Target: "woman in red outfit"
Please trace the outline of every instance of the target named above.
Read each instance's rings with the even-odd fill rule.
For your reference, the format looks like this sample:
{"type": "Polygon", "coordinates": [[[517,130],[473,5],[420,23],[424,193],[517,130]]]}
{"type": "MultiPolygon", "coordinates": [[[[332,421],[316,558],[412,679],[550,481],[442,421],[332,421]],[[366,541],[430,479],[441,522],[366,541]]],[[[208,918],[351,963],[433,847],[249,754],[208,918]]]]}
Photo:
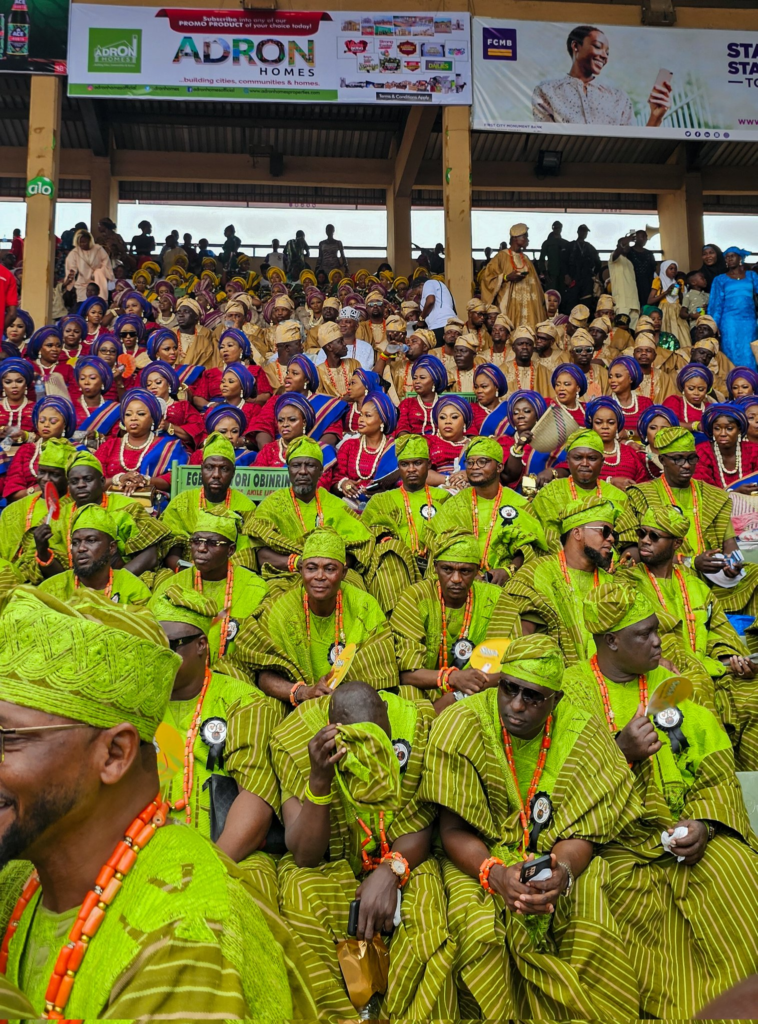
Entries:
{"type": "Polygon", "coordinates": [[[430,354],[417,359],[413,365],[413,385],[416,395],[402,399],[398,408],[397,434],[412,433],[431,436],[435,433],[434,410],[436,399],[448,387],[448,373],[442,361],[430,354]]]}
{"type": "Polygon", "coordinates": [[[76,417],[74,407],[68,398],[50,395],[40,400],[34,407],[32,414],[32,428],[37,437],[37,441],[27,441],[19,447],[11,462],[4,480],[3,497],[9,502],[23,498],[39,489],[37,479],[39,457],[42,445],[51,437],[62,437],[71,438],[76,430],[76,417]]]}
{"type": "Polygon", "coordinates": [[[638,426],[638,431],[641,443],[644,447],[641,453],[646,481],[658,479],[662,474],[662,465],[655,446],[655,436],[662,427],[680,425],[676,415],[670,408],[664,405],[653,405],[640,415],[638,426]]]}
{"type": "Polygon", "coordinates": [[[681,425],[694,432],[699,431],[701,422],[706,409],[715,401],[708,396],[713,384],[713,375],[708,368],[698,363],[689,363],[677,373],[676,383],[681,394],[668,396],[663,403],[665,407],[671,409],[677,417],[681,425]]]}
{"type": "Polygon", "coordinates": [[[101,439],[106,436],[116,436],[119,426],[120,415],[118,402],[105,400],[104,395],[113,385],[113,376],[108,365],[98,356],[89,355],[81,358],[77,361],[74,371],[79,397],[72,400],[76,411],[77,430],[85,433],[87,437],[101,439]]]}
{"type": "MultiPolygon", "coordinates": [[[[315,425],[315,412],[310,402],[303,395],[294,392],[276,397],[275,410],[277,429],[277,439],[265,445],[258,454],[255,463],[256,467],[281,468],[286,467],[286,454],[289,443],[296,438],[310,433],[315,425]]],[[[319,486],[329,490],[334,482],[332,469],[337,459],[335,448],[322,444],[324,455],[324,472],[321,476],[319,486]]]]}
{"type": "Polygon", "coordinates": [[[123,354],[123,347],[115,335],[109,332],[102,332],[93,343],[91,354],[100,357],[110,369],[113,376],[113,383],[103,396],[106,400],[120,402],[125,392],[130,388],[138,385],[138,376],[136,372],[131,376],[125,376],[125,364],[119,361],[119,357],[123,354]]]}
{"type": "Polygon", "coordinates": [[[626,440],[636,435],[640,415],[654,403],[650,399],[633,393],[642,382],[644,374],[637,360],[630,356],[619,356],[611,362],[608,372],[608,384],[613,398],[620,407],[625,419],[625,428],[621,439],[626,440]]]}
{"type": "MultiPolygon", "coordinates": [[[[436,402],[433,413],[436,432],[429,440],[430,459],[431,467],[427,481],[432,487],[447,483],[449,478],[459,473],[459,460],[469,440],[467,433],[471,429],[473,421],[472,407],[468,400],[457,394],[442,395],[436,402]]],[[[465,486],[464,482],[459,478],[455,483],[465,486]]]]}
{"type": "Polygon", "coordinates": [[[604,463],[600,473],[600,478],[623,490],[634,484],[646,481],[647,477],[644,467],[644,459],[629,443],[618,441],[618,436],[625,428],[624,416],[617,403],[608,397],[602,396],[587,402],[585,425],[596,432],[604,442],[604,463]]]}
{"type": "Polygon", "coordinates": [[[472,407],[473,416],[472,433],[488,436],[494,435],[506,424],[507,410],[507,401],[506,396],[508,388],[506,376],[499,367],[493,363],[484,363],[474,368],[473,385],[477,401],[472,407]]]}
{"type": "Polygon", "coordinates": [[[34,370],[30,362],[20,357],[10,357],[0,362],[0,383],[2,387],[2,400],[0,400],[0,437],[20,438],[22,432],[33,432],[32,418],[33,402],[28,397],[28,391],[33,381],[34,370]]]}
{"type": "MultiPolygon", "coordinates": [[[[26,357],[32,365],[34,373],[34,382],[39,381],[46,385],[52,374],[57,373],[69,391],[74,383],[74,374],[71,366],[66,362],[60,362],[62,347],[61,337],[57,326],[45,326],[36,331],[29,340],[26,349],[26,357]]],[[[28,397],[34,401],[34,386],[29,388],[28,397]]]]}
{"type": "Polygon", "coordinates": [[[359,437],[345,440],[338,450],[334,492],[350,498],[356,498],[375,482],[377,472],[383,456],[392,446],[391,436],[397,425],[397,411],[391,399],[382,391],[368,393],[361,406],[358,429],[359,437]]]}
{"type": "MultiPolygon", "coordinates": [[[[218,342],[219,351],[225,367],[237,362],[246,366],[255,383],[255,396],[250,399],[254,405],[264,405],[273,393],[273,389],[266,373],[257,365],[251,364],[252,354],[249,340],[243,331],[231,327],[222,333],[218,342]]],[[[221,395],[221,383],[224,371],[220,368],[210,368],[205,370],[202,376],[193,389],[194,403],[198,409],[203,409],[213,400],[217,401],[221,395]]]]}
{"type": "Polygon", "coordinates": [[[383,390],[381,377],[374,371],[358,368],[353,372],[348,389],[344,397],[349,404],[349,408],[343,417],[344,435],[349,436],[355,436],[358,432],[358,424],[362,402],[369,392],[383,390]]]}
{"type": "MultiPolygon", "coordinates": [[[[84,320],[84,327],[82,333],[82,338],[86,345],[86,350],[78,354],[88,354],[92,344],[105,329],[102,322],[108,308],[106,300],[100,296],[93,296],[81,303],[77,311],[78,317],[84,320]]],[[[66,343],[64,338],[64,349],[66,343]]]]}
{"type": "Polygon", "coordinates": [[[171,469],[174,464],[186,464],[187,456],[181,441],[167,434],[155,436],[165,417],[162,404],[156,396],[142,388],[133,388],[125,395],[120,406],[121,418],[125,432],[122,437],[109,438],[94,452],[103,467],[107,490],[114,490],[129,494],[150,486],[163,491],[169,491],[171,469]]]}
{"type": "Polygon", "coordinates": [[[709,440],[696,446],[699,460],[693,477],[724,490],[733,489],[739,492],[753,494],[756,488],[754,484],[738,485],[738,481],[758,471],[758,444],[744,440],[748,427],[744,408],[736,403],[714,403],[703,413],[702,428],[709,440]]]}
{"type": "Polygon", "coordinates": [[[60,362],[73,368],[76,360],[82,356],[90,354],[92,345],[86,340],[87,328],[86,322],[81,316],[74,314],[62,318],[55,326],[62,340],[62,347],[59,356],[60,362]]]}
{"type": "Polygon", "coordinates": [[[587,392],[587,380],[585,374],[578,365],[571,363],[565,363],[556,367],[551,376],[551,385],[554,389],[556,400],[572,417],[580,427],[584,427],[586,414],[584,404],[579,400],[587,392]]]}
{"type": "MultiPolygon", "coordinates": [[[[347,403],[341,399],[317,393],[320,381],[317,371],[312,362],[303,353],[293,356],[288,364],[284,378],[285,394],[300,393],[310,402],[315,415],[315,424],[308,434],[320,443],[335,447],[343,435],[342,417],[347,410],[347,403]]],[[[250,430],[255,436],[256,443],[259,449],[274,439],[276,434],[276,398],[272,396],[263,407],[259,407],[251,421],[250,430]]]]}
{"type": "Polygon", "coordinates": [[[176,399],[179,386],[177,374],[167,362],[158,360],[149,364],[141,371],[140,382],[141,386],[162,401],[165,406],[165,413],[158,429],[178,438],[189,453],[201,446],[206,431],[202,416],[189,401],[176,399]]]}
{"type": "MultiPolygon", "coordinates": [[[[235,406],[223,403],[219,403],[208,407],[204,417],[206,435],[216,432],[220,433],[229,439],[235,449],[235,459],[237,466],[243,467],[253,465],[256,461],[258,454],[245,446],[245,431],[247,424],[247,420],[242,410],[235,406]]],[[[189,459],[189,465],[202,465],[203,451],[202,447],[192,453],[189,459]]]]}

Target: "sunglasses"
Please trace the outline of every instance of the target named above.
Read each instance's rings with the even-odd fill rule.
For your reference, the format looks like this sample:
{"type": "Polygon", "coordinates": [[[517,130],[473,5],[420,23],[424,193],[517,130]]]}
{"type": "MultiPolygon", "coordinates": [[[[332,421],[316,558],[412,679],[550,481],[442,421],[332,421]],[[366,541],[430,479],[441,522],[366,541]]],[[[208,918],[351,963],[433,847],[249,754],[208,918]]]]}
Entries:
{"type": "Polygon", "coordinates": [[[695,452],[685,455],[672,455],[661,453],[661,457],[668,459],[675,465],[679,467],[686,466],[695,465],[699,458],[698,454],[695,452]]]}
{"type": "Polygon", "coordinates": [[[651,530],[638,527],[637,534],[639,540],[648,539],[653,543],[657,543],[663,539],[669,540],[673,538],[669,535],[664,534],[651,530]]]}
{"type": "Polygon", "coordinates": [[[576,354],[588,355],[594,353],[594,348],[584,347],[576,347],[571,350],[576,354]]]}
{"type": "Polygon", "coordinates": [[[138,336],[136,331],[134,332],[123,331],[119,333],[121,338],[135,338],[138,336]]]}
{"type": "Polygon", "coordinates": [[[182,647],[187,645],[197,640],[205,634],[198,633],[190,636],[171,640],[169,640],[169,646],[172,652],[177,652],[182,647]]]}
{"type": "Polygon", "coordinates": [[[586,525],[582,528],[600,532],[604,540],[608,540],[614,536],[614,532],[611,526],[607,525],[599,526],[586,525]]]}
{"type": "Polygon", "coordinates": [[[499,683],[502,689],[509,699],[514,700],[520,695],[525,704],[537,706],[543,703],[548,697],[548,695],[543,695],[512,682],[507,681],[499,683]]]}

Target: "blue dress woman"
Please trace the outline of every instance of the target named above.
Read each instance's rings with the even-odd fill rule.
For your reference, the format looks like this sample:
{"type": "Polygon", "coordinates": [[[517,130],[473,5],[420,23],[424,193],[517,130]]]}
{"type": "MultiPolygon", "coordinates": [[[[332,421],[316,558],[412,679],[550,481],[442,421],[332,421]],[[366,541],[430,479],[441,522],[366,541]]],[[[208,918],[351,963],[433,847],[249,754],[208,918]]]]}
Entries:
{"type": "Polygon", "coordinates": [[[727,271],[713,278],[708,305],[708,313],[717,323],[721,336],[722,352],[737,366],[754,367],[756,361],[750,346],[758,337],[758,329],[755,298],[758,293],[758,276],[755,272],[746,270],[743,261],[751,253],[737,247],[729,247],[724,253],[727,271]]]}

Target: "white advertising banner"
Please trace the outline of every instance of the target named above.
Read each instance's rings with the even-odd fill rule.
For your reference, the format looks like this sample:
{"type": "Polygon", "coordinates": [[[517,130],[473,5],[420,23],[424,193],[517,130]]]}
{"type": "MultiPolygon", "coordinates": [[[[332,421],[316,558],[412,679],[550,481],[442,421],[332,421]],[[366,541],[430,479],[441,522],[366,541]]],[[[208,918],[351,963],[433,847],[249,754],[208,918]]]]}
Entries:
{"type": "Polygon", "coordinates": [[[475,18],[472,24],[472,48],[474,63],[473,125],[475,129],[542,133],[709,140],[755,140],[758,136],[758,32],[729,31],[589,25],[475,18]]]}
{"type": "Polygon", "coordinates": [[[204,100],[230,98],[237,100],[287,102],[471,104],[470,16],[465,13],[292,12],[265,10],[212,10],[103,5],[75,3],[71,7],[68,95],[204,100]]]}

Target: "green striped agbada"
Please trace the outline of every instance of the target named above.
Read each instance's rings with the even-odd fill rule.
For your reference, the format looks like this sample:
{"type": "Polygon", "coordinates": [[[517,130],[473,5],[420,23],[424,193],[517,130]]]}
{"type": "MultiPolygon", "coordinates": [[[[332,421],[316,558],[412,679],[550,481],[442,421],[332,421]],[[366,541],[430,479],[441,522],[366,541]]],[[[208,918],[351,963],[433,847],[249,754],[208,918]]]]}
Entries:
{"type": "MultiPolygon", "coordinates": [[[[66,1010],[75,1019],[111,1018],[124,1020],[155,1019],[256,1019],[274,1021],[291,1018],[293,1010],[284,957],[265,921],[265,915],[239,883],[236,866],[193,830],[169,821],[144,848],[118,894],[114,913],[107,913],[79,969],[66,1010]]],[[[79,908],[58,915],[43,908],[39,889],[23,914],[10,947],[7,978],[23,990],[41,1017],[48,980],[79,908]]],[[[4,933],[11,914],[32,869],[28,862],[12,860],[0,874],[0,929],[4,933]]]]}
{"type": "Polygon", "coordinates": [[[546,631],[560,646],[567,665],[586,658],[595,652],[594,640],[584,625],[582,610],[582,599],[593,587],[612,578],[605,570],[599,568],[593,573],[566,566],[571,586],[566,583],[557,554],[551,554],[526,564],[507,581],[504,588],[514,609],[520,618],[534,623],[538,629],[546,631]]]}
{"type": "MultiPolygon", "coordinates": [[[[182,545],[182,557],[187,560],[191,560],[190,537],[195,530],[199,512],[205,507],[210,511],[223,509],[227,507],[232,511],[242,514],[254,512],[255,507],[254,502],[235,488],[229,488],[229,506],[222,503],[214,504],[203,500],[203,488],[196,488],[181,492],[172,499],[160,516],[160,522],[171,532],[174,545],[182,545]]],[[[248,538],[241,534],[237,540],[237,550],[231,559],[237,564],[243,564],[251,568],[256,568],[249,561],[249,556],[244,553],[249,544],[248,538]]]]}
{"type": "MultiPolygon", "coordinates": [[[[409,588],[399,600],[391,616],[390,621],[398,669],[401,673],[440,667],[439,654],[442,637],[442,611],[435,580],[428,579],[409,588]]],[[[474,581],[472,588],[473,598],[471,623],[466,637],[476,646],[489,636],[511,637],[520,635],[520,624],[512,602],[502,589],[491,584],[474,581]]],[[[452,648],[460,637],[464,618],[464,607],[456,609],[446,608],[446,622],[448,642],[448,666],[453,664],[452,648]]],[[[437,690],[422,690],[414,686],[403,684],[400,689],[401,696],[417,700],[427,698],[434,701],[442,694],[437,690]]]]}
{"type": "MultiPolygon", "coordinates": [[[[666,733],[657,730],[663,746],[654,757],[633,766],[634,789],[644,811],[598,853],[610,870],[607,888],[609,902],[641,984],[643,1017],[688,1019],[718,994],[758,969],[758,932],[748,923],[758,920],[758,887],[751,883],[758,871],[758,840],[750,830],[728,738],[714,715],[706,708],[687,700],[679,706],[685,716],[680,728],[689,745],[675,756],[666,733]],[[685,866],[661,848],[661,832],[683,820],[697,820],[714,823],[718,833],[707,845],[703,858],[693,866],[685,866]]],[[[594,714],[608,731],[597,682],[587,664],[569,667],[562,684],[567,695],[594,714]]],[[[619,684],[605,677],[610,703],[620,730],[636,713],[639,698],[638,683],[619,684]]],[[[647,676],[649,693],[672,673],[658,667],[647,676]]]]}
{"type": "MultiPolygon", "coordinates": [[[[120,556],[126,565],[135,555],[156,544],[159,565],[171,547],[174,539],[167,525],[149,514],[143,505],[125,495],[112,492],[104,495],[104,507],[116,522],[117,530],[116,540],[120,556]]],[[[73,503],[66,502],[61,508],[61,514],[56,530],[64,539],[70,536],[72,516],[76,514],[77,508],[73,503]]],[[[64,564],[70,567],[68,556],[64,564]]]]}
{"type": "MultiPolygon", "coordinates": [[[[45,501],[39,493],[14,502],[5,508],[0,516],[0,593],[22,583],[38,584],[44,578],[36,560],[36,549],[33,533],[48,515],[45,501]]],[[[49,543],[50,549],[62,565],[68,565],[65,537],[53,522],[53,534],[49,543]]],[[[62,511],[74,504],[68,496],[64,496],[60,503],[62,511]]]]}
{"type": "Polygon", "coordinates": [[[711,589],[691,570],[682,565],[677,567],[672,578],[655,580],[664,602],[662,606],[644,564],[620,572],[614,577],[621,583],[628,580],[645,594],[653,606],[658,619],[663,655],[692,680],[695,688],[695,700],[717,714],[732,742],[738,771],[758,771],[758,681],[737,677],[720,659],[735,656],[748,657],[748,650],[729,621],[719,600],[714,598],[711,589]],[[691,647],[685,607],[679,580],[686,589],[694,620],[695,648],[691,647]]]}
{"type": "MultiPolygon", "coordinates": [[[[455,977],[459,989],[466,990],[477,1003],[475,1015],[483,1018],[636,1019],[638,1011],[638,986],[604,894],[608,876],[603,862],[596,857],[577,880],[570,897],[559,899],[553,917],[511,914],[500,897],[485,892],[477,878],[470,877],[443,858],[443,876],[449,904],[449,926],[456,944],[455,977]]],[[[450,809],[476,831],[491,853],[511,865],[521,860],[522,829],[519,817],[520,804],[505,756],[498,707],[498,688],[489,689],[445,710],[434,725],[428,745],[421,791],[422,798],[450,809]]],[[[600,845],[613,839],[639,812],[626,765],[602,724],[564,699],[555,708],[550,746],[539,788],[551,795],[554,818],[539,834],[538,854],[550,851],[558,840],[580,838],[600,845]]],[[[541,735],[531,741],[512,740],[518,777],[525,793],[537,762],[541,735]]]]}
{"type": "Polygon", "coordinates": [[[531,512],[541,523],[550,542],[550,551],[556,553],[560,548],[559,538],[562,532],[561,521],[561,512],[573,501],[594,493],[610,503],[621,514],[627,505],[627,493],[604,480],[598,480],[594,488],[587,490],[576,484],[569,477],[552,480],[540,489],[531,502],[531,512]]]}
{"type": "MultiPolygon", "coordinates": [[[[265,497],[255,511],[244,515],[242,533],[248,537],[252,552],[265,546],[280,554],[302,554],[305,535],[318,526],[328,526],[336,530],[344,540],[347,551],[356,564],[348,570],[348,582],[366,589],[379,603],[385,613],[391,609],[402,592],[419,574],[410,551],[402,541],[392,538],[377,542],[381,529],[371,530],[339,498],[318,487],[317,500],[304,502],[296,498],[291,488],[283,488],[265,497]],[[321,520],[317,522],[318,506],[321,510],[321,520]]],[[[260,567],[264,579],[276,581],[283,589],[297,581],[296,573],[275,569],[267,562],[260,567]]]]}
{"type": "MultiPolygon", "coordinates": [[[[690,527],[680,551],[685,558],[692,559],[705,550],[721,550],[725,540],[735,538],[731,517],[732,506],[730,493],[698,480],[692,480],[688,488],[671,488],[674,503],[679,506],[690,522],[690,527]],[[696,505],[702,543],[698,538],[695,511],[696,505]]],[[[632,486],[626,491],[627,505],[617,522],[620,545],[637,545],[637,527],[648,508],[670,507],[672,503],[661,479],[632,486]]],[[[758,615],[758,565],[746,564],[743,568],[746,575],[733,587],[710,586],[725,612],[758,615]]]]}
{"type": "MultiPolygon", "coordinates": [[[[253,679],[262,670],[272,670],[294,682],[301,680],[311,686],[332,669],[327,655],[335,639],[335,613],[328,617],[310,616],[311,635],[309,640],[303,605],[304,586],[300,583],[263,606],[244,622],[236,638],[233,651],[220,663],[233,672],[242,672],[246,678],[253,679]]],[[[365,681],[378,690],[397,685],[397,673],[390,629],[383,611],[372,596],[348,583],[342,583],[341,588],[343,603],[343,623],[345,642],[358,644],[358,650],[345,678],[365,681]]]]}
{"type": "MultiPolygon", "coordinates": [[[[363,876],[360,849],[365,836],[355,820],[358,811],[376,831],[378,804],[358,802],[357,808],[348,801],[335,781],[330,809],[330,838],[328,856],[317,868],[298,868],[289,854],[279,864],[279,894],[282,914],[319,959],[323,971],[311,980],[320,1011],[353,1019],[356,1013],[346,994],[337,958],[336,943],[346,938],[350,903],[363,876]]],[[[389,941],[390,954],[389,983],[381,1015],[412,1019],[454,1019],[458,1014],[451,974],[452,956],[446,922],[446,908],[438,864],[431,856],[411,872],[410,879],[403,889],[401,912],[402,920],[389,941]]],[[[416,705],[392,694],[380,693],[387,706],[393,743],[403,742],[409,758],[401,772],[396,811],[388,817],[387,838],[390,845],[400,837],[429,828],[435,817],[434,808],[420,800],[419,790],[426,744],[434,713],[429,705],[416,705]]],[[[275,732],[271,741],[273,764],[281,785],[282,803],[293,797],[303,802],[310,773],[308,743],[328,722],[329,696],[304,703],[275,732]]],[[[372,788],[382,780],[370,778],[364,787],[365,799],[372,800],[372,788]]],[[[366,849],[372,855],[376,852],[373,844],[366,849]]]]}

